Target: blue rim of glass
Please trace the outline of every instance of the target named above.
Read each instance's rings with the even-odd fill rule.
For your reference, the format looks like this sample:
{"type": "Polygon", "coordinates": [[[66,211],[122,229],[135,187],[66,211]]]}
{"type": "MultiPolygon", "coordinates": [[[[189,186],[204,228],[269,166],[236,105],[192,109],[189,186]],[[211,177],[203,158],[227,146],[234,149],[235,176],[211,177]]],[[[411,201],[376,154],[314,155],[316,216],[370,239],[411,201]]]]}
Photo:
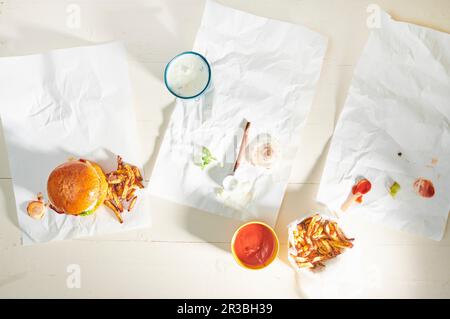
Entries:
{"type": "Polygon", "coordinates": [[[179,54],[178,54],[170,60],[167,64],[165,68],[164,75],[164,82],[166,87],[170,92],[172,94],[178,98],[183,99],[192,99],[197,97],[204,93],[208,87],[210,83],[211,79],[211,68],[209,63],[205,57],[199,53],[192,51],[186,51],[179,54]],[[199,56],[206,64],[208,68],[208,80],[204,88],[197,94],[193,96],[187,97],[181,96],[172,91],[170,87],[167,82],[167,72],[168,68],[173,61],[177,58],[186,54],[193,54],[199,56]]]}

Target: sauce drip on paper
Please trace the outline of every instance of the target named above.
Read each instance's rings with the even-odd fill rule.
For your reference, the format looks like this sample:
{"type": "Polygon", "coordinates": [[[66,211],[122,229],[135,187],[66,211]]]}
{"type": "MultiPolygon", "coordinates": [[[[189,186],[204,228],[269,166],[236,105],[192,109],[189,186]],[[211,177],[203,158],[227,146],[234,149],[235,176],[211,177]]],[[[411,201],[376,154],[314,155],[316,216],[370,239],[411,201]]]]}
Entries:
{"type": "Polygon", "coordinates": [[[260,224],[250,224],[240,229],[235,239],[234,248],[236,255],[242,263],[251,266],[257,266],[264,265],[273,255],[275,247],[275,239],[270,229],[260,224]]]}
{"type": "Polygon", "coordinates": [[[421,196],[425,198],[430,198],[434,196],[435,194],[435,189],[433,183],[429,180],[422,178],[420,178],[415,181],[413,186],[416,192],[421,196]]]}
{"type": "Polygon", "coordinates": [[[370,181],[364,178],[359,180],[356,184],[352,186],[351,192],[345,202],[341,205],[341,209],[343,212],[350,208],[355,202],[358,203],[362,203],[363,195],[367,194],[371,189],[371,185],[370,181]]]}
{"type": "Polygon", "coordinates": [[[366,179],[362,179],[352,187],[352,194],[355,195],[361,195],[357,197],[355,201],[359,203],[363,202],[362,201],[362,195],[367,194],[371,189],[371,183],[366,179]]]}

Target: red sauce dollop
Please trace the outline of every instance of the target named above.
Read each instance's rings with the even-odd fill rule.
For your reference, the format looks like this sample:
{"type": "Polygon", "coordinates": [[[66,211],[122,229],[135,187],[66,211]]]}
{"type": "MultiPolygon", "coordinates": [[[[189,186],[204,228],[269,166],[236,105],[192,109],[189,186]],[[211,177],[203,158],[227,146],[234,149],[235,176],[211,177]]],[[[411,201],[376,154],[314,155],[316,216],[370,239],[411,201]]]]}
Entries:
{"type": "Polygon", "coordinates": [[[357,203],[362,203],[362,195],[366,194],[367,193],[371,190],[371,183],[367,179],[363,179],[358,182],[352,187],[352,194],[356,195],[357,194],[361,194],[361,196],[357,197],[356,200],[357,203]]]}
{"type": "Polygon", "coordinates": [[[355,194],[359,193],[363,195],[367,193],[371,190],[371,182],[366,179],[362,179],[356,184],[352,187],[352,193],[355,194]]]}
{"type": "Polygon", "coordinates": [[[414,188],[419,195],[425,198],[430,198],[434,196],[435,194],[435,190],[432,182],[429,180],[422,178],[418,178],[414,183],[414,188]]]}
{"type": "Polygon", "coordinates": [[[263,225],[259,224],[249,224],[240,229],[235,239],[234,246],[234,250],[236,255],[243,264],[250,266],[258,266],[265,265],[273,255],[275,249],[276,241],[272,232],[272,231],[263,225]]]}

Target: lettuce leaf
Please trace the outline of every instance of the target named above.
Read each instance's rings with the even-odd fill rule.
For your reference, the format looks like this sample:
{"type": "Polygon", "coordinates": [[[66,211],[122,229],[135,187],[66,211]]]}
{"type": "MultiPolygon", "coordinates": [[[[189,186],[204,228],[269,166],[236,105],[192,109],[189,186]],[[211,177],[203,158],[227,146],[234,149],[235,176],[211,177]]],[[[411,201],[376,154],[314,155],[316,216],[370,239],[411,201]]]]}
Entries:
{"type": "Polygon", "coordinates": [[[85,211],[79,214],[79,216],[84,216],[82,217],[92,215],[95,211],[94,209],[86,211],[85,211]]]}
{"type": "Polygon", "coordinates": [[[102,203],[98,202],[97,203],[94,207],[93,209],[85,211],[79,214],[78,216],[82,216],[83,217],[88,216],[93,214],[102,203]]]}
{"type": "Polygon", "coordinates": [[[202,162],[200,165],[200,166],[202,170],[213,161],[217,160],[216,159],[211,153],[209,149],[208,148],[203,146],[202,149],[202,162]]]}

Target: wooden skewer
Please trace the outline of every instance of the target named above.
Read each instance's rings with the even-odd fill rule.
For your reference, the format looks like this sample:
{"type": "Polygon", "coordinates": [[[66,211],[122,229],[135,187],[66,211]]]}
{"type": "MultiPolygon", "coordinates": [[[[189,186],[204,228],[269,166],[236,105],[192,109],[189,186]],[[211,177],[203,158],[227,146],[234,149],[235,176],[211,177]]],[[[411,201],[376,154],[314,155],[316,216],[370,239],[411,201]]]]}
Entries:
{"type": "Polygon", "coordinates": [[[245,151],[245,147],[247,146],[248,136],[248,131],[250,126],[250,122],[246,121],[245,128],[244,126],[244,131],[240,147],[238,155],[232,172],[233,175],[239,166],[243,155],[244,155],[245,151]]]}
{"type": "Polygon", "coordinates": [[[349,196],[346,201],[342,204],[341,209],[344,213],[357,199],[358,198],[363,195],[361,193],[357,193],[349,196]]]}

